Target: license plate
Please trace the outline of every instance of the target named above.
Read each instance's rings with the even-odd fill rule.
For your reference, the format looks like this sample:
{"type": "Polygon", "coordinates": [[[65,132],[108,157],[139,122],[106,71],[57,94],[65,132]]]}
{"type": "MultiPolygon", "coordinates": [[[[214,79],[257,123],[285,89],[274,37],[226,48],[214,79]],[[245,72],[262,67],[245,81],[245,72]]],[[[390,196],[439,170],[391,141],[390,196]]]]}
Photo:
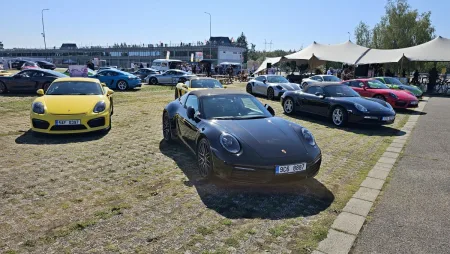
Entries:
{"type": "Polygon", "coordinates": [[[417,105],[418,103],[418,101],[413,101],[409,104],[413,105],[417,105]]]}
{"type": "Polygon", "coordinates": [[[294,173],[298,172],[303,171],[306,169],[306,163],[300,163],[302,164],[297,164],[280,166],[276,166],[275,173],[278,174],[285,174],[294,173]]]}
{"type": "Polygon", "coordinates": [[[393,116],[388,116],[386,117],[382,117],[382,121],[390,121],[395,119],[395,117],[393,116]]]}
{"type": "Polygon", "coordinates": [[[81,120],[55,120],[55,125],[79,125],[81,124],[81,120]]]}

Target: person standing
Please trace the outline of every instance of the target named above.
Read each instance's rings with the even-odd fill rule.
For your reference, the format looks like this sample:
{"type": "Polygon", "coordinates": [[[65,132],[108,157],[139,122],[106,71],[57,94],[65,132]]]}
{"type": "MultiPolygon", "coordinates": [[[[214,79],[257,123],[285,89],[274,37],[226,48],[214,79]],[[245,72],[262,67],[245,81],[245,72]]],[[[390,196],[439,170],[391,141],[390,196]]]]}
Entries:
{"type": "Polygon", "coordinates": [[[193,65],[192,69],[192,73],[195,74],[196,74],[197,69],[196,65],[193,65]]]}
{"type": "Polygon", "coordinates": [[[211,75],[211,63],[208,63],[205,65],[207,77],[210,77],[211,75]]]}
{"type": "Polygon", "coordinates": [[[436,67],[433,67],[429,72],[429,81],[427,89],[427,92],[430,93],[434,92],[434,87],[435,87],[438,76],[438,73],[436,67]]]}
{"type": "Polygon", "coordinates": [[[327,72],[327,75],[333,75],[333,72],[332,67],[330,67],[327,72]]]}
{"type": "Polygon", "coordinates": [[[419,84],[419,73],[417,69],[416,69],[413,75],[413,78],[412,83],[415,85],[419,84]]]}

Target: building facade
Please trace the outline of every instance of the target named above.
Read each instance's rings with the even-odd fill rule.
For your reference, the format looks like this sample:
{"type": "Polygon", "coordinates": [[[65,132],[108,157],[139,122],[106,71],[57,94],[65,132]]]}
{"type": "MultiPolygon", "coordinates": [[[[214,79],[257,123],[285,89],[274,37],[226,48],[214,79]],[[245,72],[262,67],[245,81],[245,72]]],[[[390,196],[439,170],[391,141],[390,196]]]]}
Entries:
{"type": "Polygon", "coordinates": [[[65,67],[71,64],[84,64],[90,60],[96,59],[108,66],[117,66],[121,68],[130,68],[131,63],[150,63],[156,59],[165,59],[168,54],[170,59],[175,59],[187,62],[191,62],[191,54],[196,62],[202,59],[195,56],[203,56],[204,61],[208,61],[216,65],[222,62],[233,62],[242,63],[242,58],[245,48],[239,46],[229,41],[215,41],[213,36],[211,42],[203,43],[199,42],[194,45],[193,43],[172,45],[164,44],[153,45],[151,44],[137,46],[117,45],[106,47],[95,46],[89,47],[78,47],[73,43],[64,43],[60,48],[44,49],[22,49],[17,48],[0,50],[0,59],[14,59],[37,60],[47,59],[60,67],[65,67]]]}

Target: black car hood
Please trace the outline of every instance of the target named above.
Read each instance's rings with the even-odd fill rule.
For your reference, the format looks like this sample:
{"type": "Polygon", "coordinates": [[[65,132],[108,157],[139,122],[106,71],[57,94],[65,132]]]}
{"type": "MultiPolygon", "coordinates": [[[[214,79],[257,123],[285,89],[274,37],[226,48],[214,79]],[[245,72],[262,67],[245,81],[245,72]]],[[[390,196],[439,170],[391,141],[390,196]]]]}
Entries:
{"type": "Polygon", "coordinates": [[[334,97],[329,99],[333,99],[336,101],[348,102],[353,103],[357,103],[363,106],[370,112],[391,112],[390,108],[389,108],[384,105],[386,103],[380,101],[376,99],[360,97],[334,97]]]}
{"type": "Polygon", "coordinates": [[[299,136],[290,125],[291,123],[276,117],[269,117],[271,118],[242,120],[216,120],[215,124],[219,125],[224,131],[235,136],[240,141],[251,147],[261,158],[276,158],[298,156],[305,155],[307,152],[302,141],[299,136]]]}

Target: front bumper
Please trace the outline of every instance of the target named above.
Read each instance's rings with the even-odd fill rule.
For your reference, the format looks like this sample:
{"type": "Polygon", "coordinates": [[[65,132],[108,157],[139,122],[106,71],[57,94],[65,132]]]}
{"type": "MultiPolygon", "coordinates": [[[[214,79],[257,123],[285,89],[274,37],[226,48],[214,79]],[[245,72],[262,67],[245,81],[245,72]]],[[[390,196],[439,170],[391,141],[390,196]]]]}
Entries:
{"type": "Polygon", "coordinates": [[[110,125],[110,114],[109,110],[101,113],[69,115],[63,115],[41,114],[31,113],[30,119],[32,128],[31,127],[32,131],[41,133],[54,134],[62,134],[83,133],[97,131],[107,129],[110,125]],[[78,125],[65,125],[59,126],[55,125],[56,120],[80,120],[82,124],[78,125]]]}
{"type": "Polygon", "coordinates": [[[352,123],[362,124],[366,124],[383,125],[392,124],[395,120],[395,116],[396,116],[395,112],[373,112],[365,113],[349,110],[348,111],[348,121],[352,123]],[[386,119],[384,121],[383,118],[385,118],[386,119]],[[386,117],[387,117],[389,118],[387,120],[386,117]]]}
{"type": "Polygon", "coordinates": [[[140,79],[132,79],[134,80],[129,80],[128,83],[129,88],[133,88],[140,87],[142,86],[141,81],[140,79]]]}
{"type": "Polygon", "coordinates": [[[414,101],[398,100],[391,103],[391,104],[393,108],[417,108],[418,106],[418,100],[414,101]]]}
{"type": "MultiPolygon", "coordinates": [[[[213,162],[215,174],[222,179],[234,182],[247,183],[259,183],[268,184],[283,183],[296,182],[316,176],[320,168],[322,157],[320,152],[312,161],[307,162],[306,168],[304,171],[290,174],[275,174],[275,168],[277,164],[261,165],[242,165],[229,163],[221,159],[213,152],[213,162]]],[[[294,163],[285,163],[282,165],[291,164],[296,164],[294,163]]],[[[303,162],[297,161],[298,164],[303,162]]]]}

